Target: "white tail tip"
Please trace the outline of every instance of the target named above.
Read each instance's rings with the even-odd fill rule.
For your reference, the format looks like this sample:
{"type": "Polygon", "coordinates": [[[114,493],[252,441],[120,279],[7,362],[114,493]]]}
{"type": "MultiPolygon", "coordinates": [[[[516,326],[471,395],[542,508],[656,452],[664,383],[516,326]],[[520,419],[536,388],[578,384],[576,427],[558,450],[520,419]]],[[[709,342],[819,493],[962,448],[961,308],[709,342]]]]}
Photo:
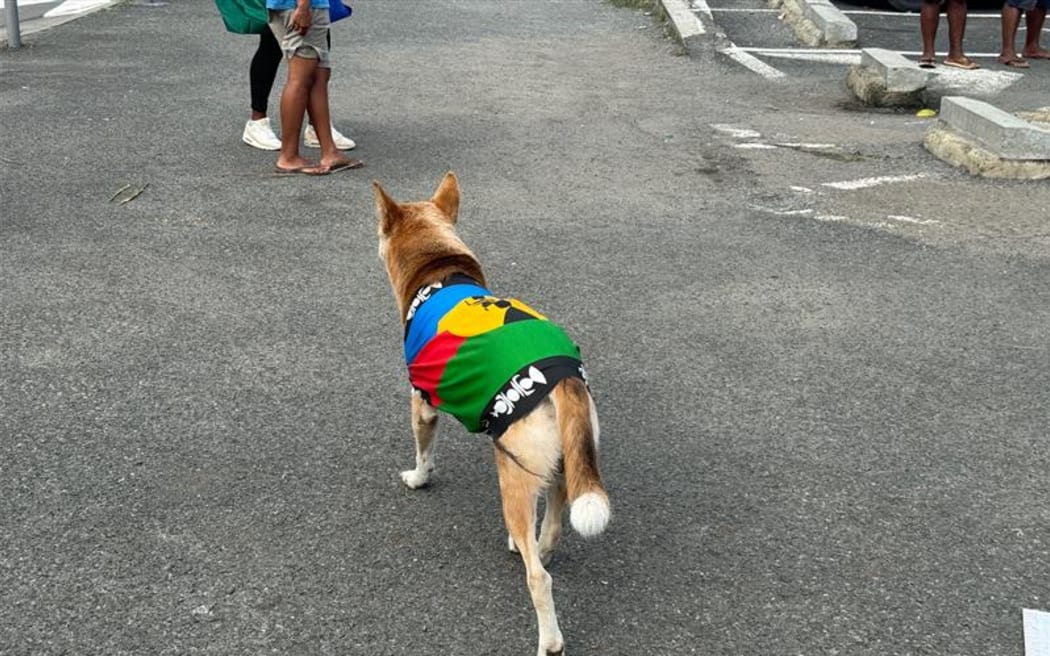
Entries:
{"type": "Polygon", "coordinates": [[[582,536],[589,537],[595,536],[603,532],[610,520],[611,512],[607,497],[605,495],[593,492],[587,492],[571,503],[570,521],[575,531],[582,536]]]}

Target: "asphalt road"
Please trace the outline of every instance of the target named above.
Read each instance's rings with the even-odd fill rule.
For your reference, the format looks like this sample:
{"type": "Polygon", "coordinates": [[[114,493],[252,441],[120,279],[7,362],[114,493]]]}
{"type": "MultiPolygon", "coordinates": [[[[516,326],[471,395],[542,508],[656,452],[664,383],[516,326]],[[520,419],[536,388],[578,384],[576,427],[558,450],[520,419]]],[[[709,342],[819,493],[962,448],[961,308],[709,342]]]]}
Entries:
{"type": "Polygon", "coordinates": [[[567,327],[581,345],[603,423],[603,462],[615,514],[607,534],[591,542],[568,533],[550,573],[569,654],[1021,654],[1021,608],[1050,609],[1049,505],[1050,269],[1043,186],[977,181],[923,156],[910,116],[861,114],[843,105],[839,80],[796,79],[774,86],[717,58],[681,58],[651,17],[594,0],[533,3],[495,0],[357,1],[353,18],[334,29],[333,113],[368,168],[319,179],[271,176],[273,156],[241,145],[252,38],[226,34],[210,1],[190,0],[159,6],[125,4],[37,34],[23,50],[0,53],[0,654],[534,654],[535,628],[520,562],[506,549],[489,444],[445,421],[432,486],[409,492],[396,476],[413,459],[396,309],[377,257],[370,179],[402,199],[425,197],[451,168],[464,186],[460,229],[485,263],[494,291],[523,297],[567,327]],[[896,184],[846,190],[822,184],[902,171],[921,176],[896,184]],[[771,149],[743,149],[731,125],[750,126],[771,149]],[[838,145],[819,153],[776,143],[819,139],[838,145]]]}

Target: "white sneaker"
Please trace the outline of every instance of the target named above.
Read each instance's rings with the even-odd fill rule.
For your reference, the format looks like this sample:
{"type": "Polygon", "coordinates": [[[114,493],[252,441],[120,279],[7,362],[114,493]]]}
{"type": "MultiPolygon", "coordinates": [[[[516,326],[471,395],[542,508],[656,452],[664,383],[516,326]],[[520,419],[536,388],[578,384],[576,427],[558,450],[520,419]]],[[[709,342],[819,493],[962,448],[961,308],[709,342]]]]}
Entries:
{"type": "MultiPolygon", "coordinates": [[[[343,135],[332,125],[332,137],[338,150],[350,150],[356,147],[356,143],[351,139],[343,135]]],[[[304,144],[309,147],[319,147],[320,143],[317,136],[315,128],[309,123],[304,132],[304,144]]]]}
{"type": "Polygon", "coordinates": [[[256,120],[249,120],[246,125],[241,139],[247,144],[257,149],[273,151],[280,150],[281,146],[281,141],[277,137],[273,131],[268,117],[256,120]]]}

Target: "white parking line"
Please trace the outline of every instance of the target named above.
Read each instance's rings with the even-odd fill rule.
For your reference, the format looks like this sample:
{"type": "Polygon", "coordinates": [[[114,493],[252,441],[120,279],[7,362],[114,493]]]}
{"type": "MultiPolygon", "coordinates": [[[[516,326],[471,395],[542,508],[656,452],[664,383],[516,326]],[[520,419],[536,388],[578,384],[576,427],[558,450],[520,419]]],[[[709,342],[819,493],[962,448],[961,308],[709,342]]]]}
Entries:
{"type": "Polygon", "coordinates": [[[940,222],[932,219],[928,220],[918,219],[917,218],[900,215],[887,215],[887,218],[894,221],[918,225],[935,225],[940,224],[940,222]]]}
{"type": "Polygon", "coordinates": [[[884,184],[914,181],[926,177],[926,173],[897,176],[885,176],[864,178],[855,180],[825,183],[821,186],[842,190],[854,190],[872,187],[884,184]]]}
{"type": "Polygon", "coordinates": [[[769,80],[787,77],[785,73],[767,64],[745,50],[730,43],[730,46],[719,50],[720,53],[724,54],[738,63],[769,80]]]}
{"type": "Polygon", "coordinates": [[[730,124],[721,123],[711,124],[712,128],[738,139],[747,139],[758,138],[762,136],[760,132],[747,128],[743,128],[730,124]]]}

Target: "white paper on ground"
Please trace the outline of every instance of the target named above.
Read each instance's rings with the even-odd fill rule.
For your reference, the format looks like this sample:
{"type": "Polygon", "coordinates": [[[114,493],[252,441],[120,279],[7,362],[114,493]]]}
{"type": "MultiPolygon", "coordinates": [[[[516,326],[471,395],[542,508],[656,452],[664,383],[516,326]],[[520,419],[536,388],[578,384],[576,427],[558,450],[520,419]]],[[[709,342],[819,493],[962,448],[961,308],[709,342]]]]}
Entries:
{"type": "Polygon", "coordinates": [[[1025,650],[1025,656],[1050,656],[1050,613],[1031,609],[1023,609],[1023,619],[1025,650]]]}

